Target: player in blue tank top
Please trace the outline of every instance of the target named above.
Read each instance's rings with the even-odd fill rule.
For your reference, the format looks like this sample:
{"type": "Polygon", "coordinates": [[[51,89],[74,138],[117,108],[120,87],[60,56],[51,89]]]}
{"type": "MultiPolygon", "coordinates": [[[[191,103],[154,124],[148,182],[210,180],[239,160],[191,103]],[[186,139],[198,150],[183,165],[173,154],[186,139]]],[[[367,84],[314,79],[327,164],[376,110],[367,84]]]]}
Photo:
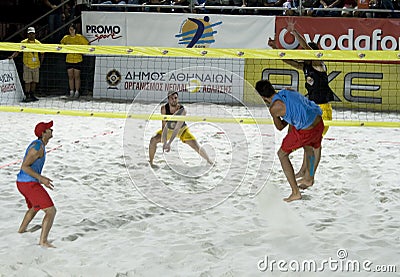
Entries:
{"type": "Polygon", "coordinates": [[[282,118],[289,124],[294,126],[298,130],[307,128],[312,125],[317,116],[322,116],[322,111],[319,106],[314,103],[314,102],[307,99],[302,95],[300,93],[289,90],[282,90],[273,96],[272,100],[271,105],[278,100],[282,101],[285,105],[286,109],[286,113],[282,118]]]}
{"type": "Polygon", "coordinates": [[[44,247],[54,247],[48,240],[48,235],[53,223],[55,217],[56,211],[54,204],[48,193],[41,184],[51,190],[54,188],[52,180],[42,175],[42,171],[46,157],[46,152],[45,147],[53,135],[51,127],[53,126],[53,122],[51,121],[47,123],[41,122],[36,125],[34,133],[39,138],[30,143],[26,150],[21,167],[16,180],[18,190],[25,198],[28,208],[28,210],[23,219],[18,232],[21,233],[27,232],[27,227],[39,210],[43,210],[45,213],[42,223],[42,229],[40,237],[39,244],[44,247]]]}
{"type": "MultiPolygon", "coordinates": [[[[24,156],[24,160],[25,160],[29,152],[32,147],[35,151],[39,151],[42,150],[44,154],[43,155],[43,156],[36,159],[30,166],[31,169],[35,172],[39,174],[41,174],[45,161],[46,155],[45,146],[42,140],[38,139],[31,142],[31,143],[27,148],[24,156]]],[[[17,175],[17,181],[20,182],[39,182],[39,180],[32,176],[27,173],[21,168],[19,173],[17,175]]]]}
{"type": "MultiPolygon", "coordinates": [[[[323,120],[329,121],[332,120],[332,107],[329,102],[334,100],[335,97],[333,92],[329,85],[329,80],[327,71],[327,67],[323,61],[319,60],[291,60],[285,59],[284,62],[299,70],[303,71],[305,80],[305,87],[307,91],[306,96],[320,106],[323,112],[322,116],[323,120]]],[[[305,38],[294,28],[294,22],[289,22],[286,28],[288,32],[294,36],[302,48],[308,50],[319,50],[318,45],[314,42],[306,42],[305,38]]],[[[301,167],[297,173],[295,174],[296,178],[301,178],[304,176],[306,167],[306,156],[304,152],[303,162],[301,167]]],[[[316,164],[315,171],[320,161],[322,148],[321,146],[315,153],[316,164]]],[[[277,46],[275,40],[269,38],[268,45],[272,48],[277,50],[277,46]]],[[[303,189],[310,187],[308,183],[302,183],[303,179],[299,179],[300,187],[303,189]]],[[[325,126],[323,136],[327,133],[329,126],[325,126]]]]}
{"type": "Polygon", "coordinates": [[[315,162],[314,149],[321,148],[322,134],[324,127],[322,116],[322,111],[319,106],[302,95],[300,93],[288,90],[282,90],[277,93],[270,82],[267,80],[261,80],[256,83],[256,90],[268,106],[275,126],[279,130],[283,130],[286,126],[291,125],[291,129],[283,140],[282,144],[278,152],[278,156],[283,170],[291,187],[292,191],[291,195],[283,200],[289,202],[301,199],[301,194],[297,183],[292,165],[289,158],[289,153],[303,147],[307,157],[307,162],[306,173],[304,177],[308,183],[312,184],[314,181],[314,174],[315,162]]]}

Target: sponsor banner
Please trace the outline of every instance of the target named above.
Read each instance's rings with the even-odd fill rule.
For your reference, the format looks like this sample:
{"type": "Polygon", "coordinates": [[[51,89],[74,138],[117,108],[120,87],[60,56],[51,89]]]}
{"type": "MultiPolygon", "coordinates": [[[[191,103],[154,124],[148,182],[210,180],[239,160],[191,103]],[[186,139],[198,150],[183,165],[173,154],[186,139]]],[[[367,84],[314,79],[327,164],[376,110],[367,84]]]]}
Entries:
{"type": "Polygon", "coordinates": [[[239,15],[241,16],[210,14],[210,15],[201,14],[173,13],[175,14],[157,13],[132,13],[110,12],[82,12],[82,31],[84,36],[94,45],[142,46],[157,47],[208,48],[206,47],[219,48],[266,48],[266,37],[275,35],[275,17],[271,16],[239,15]]]}
{"type": "Polygon", "coordinates": [[[114,99],[123,100],[138,100],[152,102],[157,102],[165,100],[168,91],[173,91],[180,92],[180,100],[191,102],[224,103],[237,103],[243,99],[243,76],[244,60],[238,59],[229,60],[221,59],[169,58],[141,57],[131,57],[115,62],[113,57],[98,56],[96,60],[94,94],[94,98],[114,99]]]}
{"type": "Polygon", "coordinates": [[[0,60],[0,104],[14,104],[22,101],[23,97],[23,92],[15,64],[13,59],[6,59],[4,60],[0,60]]]}
{"type": "MultiPolygon", "coordinates": [[[[400,26],[400,21],[396,19],[384,18],[386,19],[362,18],[340,18],[340,21],[336,18],[321,18],[299,17],[292,17],[289,19],[295,23],[295,27],[305,38],[307,42],[313,41],[318,44],[321,49],[326,50],[400,50],[400,35],[398,31],[400,26]]],[[[301,48],[296,39],[290,34],[285,29],[288,23],[288,17],[277,16],[276,19],[276,39],[278,48],[293,49],[301,48]]]]}
{"type": "MultiPolygon", "coordinates": [[[[361,63],[339,62],[325,62],[328,69],[330,86],[335,94],[336,101],[332,102],[333,107],[340,107],[364,109],[368,109],[381,111],[385,110],[398,111],[400,108],[400,95],[397,89],[400,85],[398,78],[398,73],[400,69],[400,65],[396,64],[379,64],[361,63]]],[[[306,95],[304,75],[302,71],[297,70],[281,61],[265,60],[257,60],[247,59],[245,67],[245,79],[253,85],[262,78],[271,80],[276,89],[281,89],[290,87],[306,95]]],[[[248,99],[245,94],[245,99],[248,99]]]]}
{"type": "Polygon", "coordinates": [[[127,45],[127,26],[125,17],[124,13],[118,12],[82,12],[82,33],[88,40],[91,45],[123,46],[127,45]]]}

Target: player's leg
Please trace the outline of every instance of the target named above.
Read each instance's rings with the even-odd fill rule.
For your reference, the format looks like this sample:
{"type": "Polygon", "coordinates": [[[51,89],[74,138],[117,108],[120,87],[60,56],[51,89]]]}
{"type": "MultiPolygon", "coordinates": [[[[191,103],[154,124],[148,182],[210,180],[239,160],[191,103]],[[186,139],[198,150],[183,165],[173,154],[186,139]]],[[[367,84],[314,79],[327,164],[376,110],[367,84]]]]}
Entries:
{"type": "Polygon", "coordinates": [[[28,67],[24,64],[23,69],[23,74],[24,86],[25,90],[24,91],[25,97],[23,101],[26,102],[32,101],[31,100],[29,96],[30,96],[30,83],[31,83],[33,79],[32,80],[32,75],[28,67]]]}
{"type": "Polygon", "coordinates": [[[307,159],[305,151],[303,151],[303,159],[301,167],[297,173],[295,175],[296,179],[301,178],[305,175],[306,168],[307,164],[306,157],[307,159]]]}
{"type": "Polygon", "coordinates": [[[74,77],[74,69],[72,68],[68,68],[67,70],[68,76],[68,80],[70,92],[70,95],[68,96],[73,97],[74,95],[75,88],[74,77]]]}
{"type": "Polygon", "coordinates": [[[40,239],[39,245],[46,247],[55,247],[49,242],[48,241],[48,235],[51,228],[53,224],[56,213],[56,208],[53,206],[49,207],[42,210],[46,213],[45,214],[42,224],[42,229],[40,239]]]}
{"type": "Polygon", "coordinates": [[[153,164],[154,157],[156,152],[157,144],[161,142],[161,133],[159,132],[157,132],[157,134],[151,138],[149,145],[149,161],[150,165],[154,165],[153,164]]]}
{"type": "Polygon", "coordinates": [[[292,191],[290,196],[286,198],[284,198],[284,201],[289,202],[301,199],[301,194],[297,185],[296,179],[295,177],[294,170],[289,158],[289,153],[284,151],[280,148],[277,153],[283,170],[288,181],[290,185],[292,191]]]}
{"type": "Polygon", "coordinates": [[[26,232],[27,228],[29,224],[35,216],[37,213],[38,212],[33,209],[35,208],[29,208],[25,215],[19,228],[18,233],[22,233],[26,232]]]}
{"type": "Polygon", "coordinates": [[[314,151],[315,160],[314,167],[314,175],[316,174],[317,168],[319,164],[321,157],[322,150],[322,146],[318,148],[315,148],[314,151]]]}
{"type": "Polygon", "coordinates": [[[34,68],[36,69],[31,69],[32,77],[32,82],[30,84],[30,99],[33,101],[38,101],[39,99],[35,97],[36,87],[37,83],[39,83],[39,68],[34,68]]]}
{"type": "Polygon", "coordinates": [[[75,68],[74,71],[75,94],[75,98],[78,98],[80,95],[81,80],[80,73],[80,69],[75,68]]]}
{"type": "Polygon", "coordinates": [[[199,145],[197,141],[197,140],[193,139],[195,140],[189,140],[183,141],[186,143],[198,153],[199,153],[200,156],[205,159],[208,163],[212,165],[213,163],[210,159],[208,155],[204,149],[204,148],[199,145]]]}
{"type": "Polygon", "coordinates": [[[305,189],[313,185],[314,181],[315,169],[315,160],[316,160],[313,147],[309,146],[304,146],[304,149],[306,157],[306,170],[304,176],[299,180],[298,181],[299,186],[301,189],[305,189]]]}
{"type": "Polygon", "coordinates": [[[30,196],[32,193],[32,184],[30,183],[20,182],[16,182],[18,191],[24,196],[27,206],[28,209],[22,221],[18,231],[19,233],[23,233],[27,231],[27,228],[29,224],[38,212],[34,210],[32,202],[30,200],[30,196]]]}

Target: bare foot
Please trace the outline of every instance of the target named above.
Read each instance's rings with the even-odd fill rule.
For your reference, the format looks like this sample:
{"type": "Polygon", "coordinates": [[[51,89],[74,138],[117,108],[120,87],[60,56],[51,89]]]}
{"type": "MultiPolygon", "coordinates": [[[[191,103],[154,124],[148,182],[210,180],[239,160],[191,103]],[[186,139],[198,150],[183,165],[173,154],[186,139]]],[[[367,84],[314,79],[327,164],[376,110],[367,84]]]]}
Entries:
{"type": "Polygon", "coordinates": [[[295,200],[300,200],[302,197],[300,193],[293,194],[293,192],[289,197],[282,199],[287,202],[291,202],[295,200]]]}
{"type": "Polygon", "coordinates": [[[299,172],[295,174],[295,177],[296,179],[304,177],[305,173],[305,170],[300,170],[299,172]]]}
{"type": "Polygon", "coordinates": [[[153,163],[149,161],[150,167],[153,167],[151,168],[155,169],[159,168],[159,166],[154,164],[153,163]]]}
{"type": "Polygon", "coordinates": [[[213,161],[209,160],[207,161],[209,165],[214,166],[216,163],[216,161],[213,161]]]}
{"type": "Polygon", "coordinates": [[[39,243],[40,246],[47,248],[54,248],[56,247],[47,241],[43,243],[39,243]]]}
{"type": "Polygon", "coordinates": [[[303,178],[298,181],[298,185],[300,189],[306,189],[312,186],[313,186],[314,181],[313,179],[309,179],[303,178]]]}

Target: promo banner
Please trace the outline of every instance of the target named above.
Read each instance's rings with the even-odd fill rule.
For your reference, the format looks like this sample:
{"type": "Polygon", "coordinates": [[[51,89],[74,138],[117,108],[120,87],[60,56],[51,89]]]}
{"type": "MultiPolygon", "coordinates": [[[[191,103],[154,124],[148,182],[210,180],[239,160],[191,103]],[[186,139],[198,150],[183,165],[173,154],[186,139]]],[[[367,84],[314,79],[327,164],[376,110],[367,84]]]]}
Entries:
{"type": "Polygon", "coordinates": [[[400,37],[399,33],[400,21],[397,19],[384,18],[386,19],[364,18],[333,18],[325,17],[321,18],[313,17],[286,17],[278,16],[276,19],[276,40],[278,48],[291,49],[295,49],[300,48],[297,40],[285,30],[289,22],[294,22],[296,30],[305,37],[307,42],[313,41],[319,45],[320,49],[327,50],[400,50],[400,37]]]}
{"type": "Polygon", "coordinates": [[[165,100],[168,92],[171,91],[179,92],[180,100],[191,102],[222,103],[238,103],[243,100],[243,90],[244,60],[240,59],[215,59],[144,57],[127,57],[115,63],[115,58],[111,57],[98,56],[96,60],[94,91],[93,97],[98,99],[139,100],[150,102],[159,102],[165,100]]]}
{"type": "Polygon", "coordinates": [[[0,104],[12,104],[19,103],[23,98],[23,92],[15,64],[13,59],[6,59],[4,60],[0,60],[0,104]]]}
{"type": "Polygon", "coordinates": [[[214,48],[266,48],[266,37],[273,36],[275,28],[275,16],[269,16],[243,15],[237,16],[231,15],[207,14],[167,13],[132,13],[110,12],[82,12],[82,31],[84,36],[89,40],[92,45],[145,46],[153,47],[214,48]]]}

